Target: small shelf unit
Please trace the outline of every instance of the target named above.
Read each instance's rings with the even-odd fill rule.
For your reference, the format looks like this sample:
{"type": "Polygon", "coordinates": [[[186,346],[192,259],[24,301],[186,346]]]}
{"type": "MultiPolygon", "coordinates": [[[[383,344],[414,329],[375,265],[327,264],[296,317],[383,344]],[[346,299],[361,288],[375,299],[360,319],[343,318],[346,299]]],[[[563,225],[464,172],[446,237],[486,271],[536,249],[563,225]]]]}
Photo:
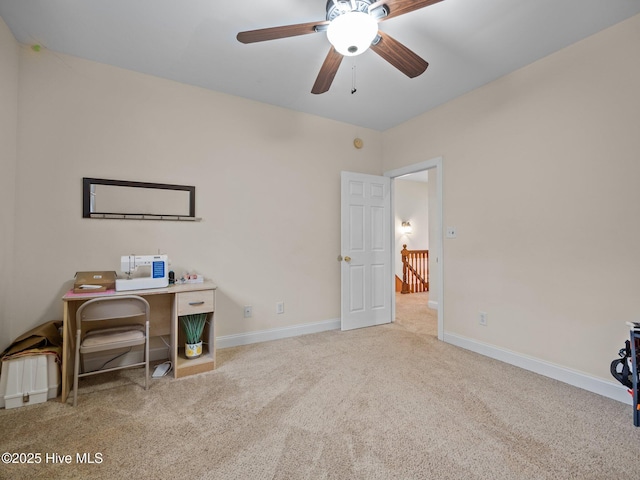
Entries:
{"type": "Polygon", "coordinates": [[[178,293],[174,304],[175,312],[173,316],[172,337],[172,359],[174,367],[174,378],[180,378],[186,376],[209,371],[215,369],[215,323],[214,319],[215,305],[215,290],[209,289],[205,290],[184,292],[178,293]],[[196,314],[207,313],[207,319],[203,335],[203,351],[199,357],[187,359],[184,352],[184,337],[179,318],[184,315],[196,314]]]}

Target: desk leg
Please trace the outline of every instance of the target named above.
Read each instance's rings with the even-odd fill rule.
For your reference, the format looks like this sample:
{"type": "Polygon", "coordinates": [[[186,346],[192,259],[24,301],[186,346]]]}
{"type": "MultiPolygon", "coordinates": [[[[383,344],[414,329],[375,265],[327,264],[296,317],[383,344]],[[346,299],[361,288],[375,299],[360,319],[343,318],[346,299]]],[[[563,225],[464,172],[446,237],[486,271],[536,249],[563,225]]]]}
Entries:
{"type": "Polygon", "coordinates": [[[170,357],[173,367],[173,378],[178,378],[177,375],[178,349],[177,345],[178,341],[178,322],[179,324],[178,315],[178,304],[177,297],[175,294],[172,298],[171,315],[171,322],[170,320],[171,328],[170,342],[171,348],[170,357]]]}
{"type": "Polygon", "coordinates": [[[73,374],[73,358],[71,358],[71,350],[70,340],[71,342],[69,311],[68,302],[64,301],[63,304],[63,346],[62,350],[61,395],[61,402],[66,403],[72,381],[70,381],[69,376],[73,374]]]}

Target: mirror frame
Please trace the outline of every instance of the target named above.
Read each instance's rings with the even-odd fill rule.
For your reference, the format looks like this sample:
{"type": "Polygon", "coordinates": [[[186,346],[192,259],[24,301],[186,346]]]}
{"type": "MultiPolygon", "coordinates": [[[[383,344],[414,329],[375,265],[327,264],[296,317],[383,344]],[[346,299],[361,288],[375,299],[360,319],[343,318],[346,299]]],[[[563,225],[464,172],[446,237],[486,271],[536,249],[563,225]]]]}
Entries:
{"type": "Polygon", "coordinates": [[[195,215],[195,186],[190,186],[131,181],[91,178],[83,177],[83,218],[133,219],[142,220],[200,220],[195,215]],[[91,212],[91,185],[107,185],[125,187],[185,191],[189,193],[189,215],[160,214],[148,214],[143,213],[135,214],[129,213],[125,214],[116,212],[91,212]]]}

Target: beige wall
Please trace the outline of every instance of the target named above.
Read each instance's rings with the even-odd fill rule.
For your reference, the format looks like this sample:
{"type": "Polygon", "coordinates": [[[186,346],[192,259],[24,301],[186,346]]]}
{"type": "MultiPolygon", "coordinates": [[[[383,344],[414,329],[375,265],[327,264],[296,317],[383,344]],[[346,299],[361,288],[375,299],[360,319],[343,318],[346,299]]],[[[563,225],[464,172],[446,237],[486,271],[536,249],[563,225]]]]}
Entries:
{"type": "Polygon", "coordinates": [[[62,315],[61,295],[70,288],[75,271],[118,269],[121,254],[167,253],[177,274],[187,269],[201,273],[219,283],[217,302],[218,335],[229,335],[340,318],[339,262],[340,170],[380,174],[382,170],[380,132],[357,129],[366,146],[359,151],[352,146],[356,127],[47,51],[37,53],[26,47],[20,47],[19,159],[16,212],[15,279],[3,290],[8,292],[11,338],[23,333],[27,328],[62,315]],[[83,219],[81,207],[81,177],[92,177],[196,185],[196,214],[204,219],[199,223],[83,219]],[[253,304],[253,319],[243,319],[243,305],[253,304]],[[285,315],[274,314],[277,301],[285,301],[285,315]]]}
{"type": "Polygon", "coordinates": [[[444,167],[444,225],[457,227],[457,239],[444,239],[444,331],[612,381],[607,368],[628,335],[624,321],[640,318],[640,158],[640,21],[640,16],[636,16],[382,134],[385,171],[442,156],[444,167]],[[488,327],[478,325],[478,311],[488,312],[488,327]]]}
{"type": "Polygon", "coordinates": [[[9,29],[0,17],[0,352],[4,347],[4,339],[11,335],[10,320],[8,308],[8,302],[10,298],[9,289],[13,281],[13,249],[15,206],[15,187],[17,156],[18,89],[19,53],[18,45],[9,29]]]}

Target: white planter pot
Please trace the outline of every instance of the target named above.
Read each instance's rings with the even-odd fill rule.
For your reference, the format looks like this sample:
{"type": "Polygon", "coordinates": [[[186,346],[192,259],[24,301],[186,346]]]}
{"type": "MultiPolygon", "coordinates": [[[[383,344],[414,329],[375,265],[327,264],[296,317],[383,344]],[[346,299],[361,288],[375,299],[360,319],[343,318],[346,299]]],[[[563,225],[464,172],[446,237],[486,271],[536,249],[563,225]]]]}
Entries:
{"type": "Polygon", "coordinates": [[[202,341],[199,342],[194,344],[185,343],[185,355],[187,359],[191,359],[198,358],[202,353],[202,341]]]}

